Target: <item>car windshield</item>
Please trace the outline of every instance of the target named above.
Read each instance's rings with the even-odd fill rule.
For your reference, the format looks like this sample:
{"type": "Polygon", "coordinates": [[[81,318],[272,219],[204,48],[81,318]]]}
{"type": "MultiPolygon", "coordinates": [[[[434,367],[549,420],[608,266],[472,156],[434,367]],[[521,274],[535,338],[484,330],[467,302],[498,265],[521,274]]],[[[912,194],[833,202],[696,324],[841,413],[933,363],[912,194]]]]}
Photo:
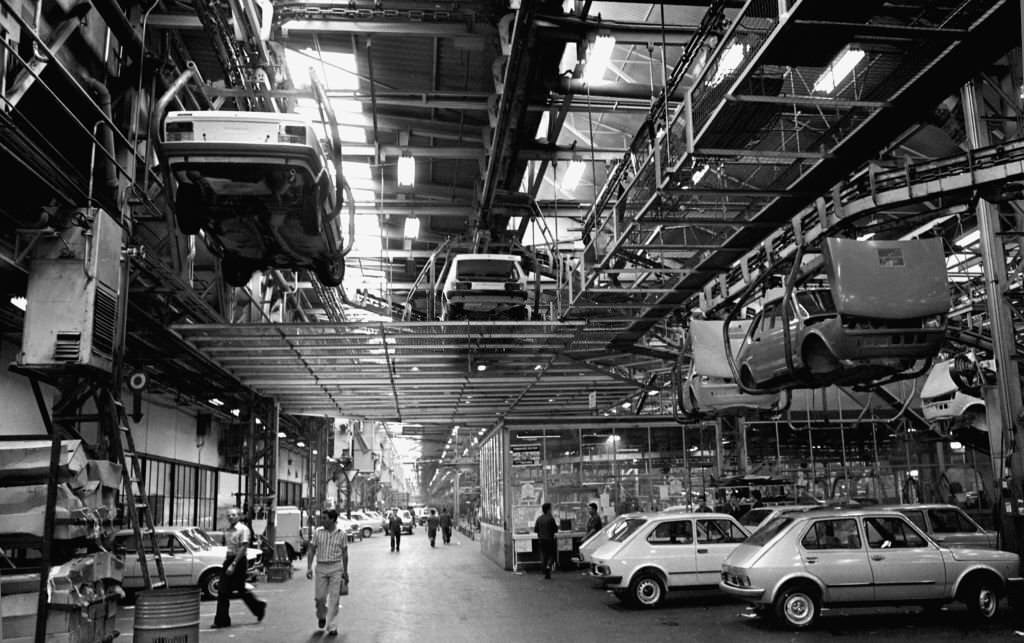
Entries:
{"type": "Polygon", "coordinates": [[[815,289],[796,293],[796,300],[798,304],[809,317],[834,314],[835,308],[830,290],[822,289],[815,289]]]}
{"type": "Polygon", "coordinates": [[[641,527],[649,521],[645,518],[632,518],[622,521],[609,535],[609,540],[617,542],[622,542],[641,527]]]}
{"type": "Polygon", "coordinates": [[[457,273],[458,278],[471,278],[476,277],[502,279],[513,279],[517,277],[515,269],[515,262],[507,260],[480,259],[478,260],[461,260],[458,262],[457,273]]]}
{"type": "Polygon", "coordinates": [[[182,530],[177,533],[179,538],[191,551],[198,551],[208,549],[204,540],[196,534],[192,533],[192,530],[182,530]]]}
{"type": "Polygon", "coordinates": [[[203,549],[209,549],[220,544],[209,534],[204,530],[200,528],[195,528],[192,535],[196,537],[196,539],[204,542],[203,549]]]}
{"type": "Polygon", "coordinates": [[[794,519],[784,516],[777,516],[769,521],[754,532],[751,536],[746,539],[745,544],[755,545],[759,547],[763,546],[792,523],[794,519]]]}
{"type": "Polygon", "coordinates": [[[739,522],[744,526],[753,527],[758,525],[774,510],[769,508],[754,508],[749,510],[739,518],[739,522]]]}

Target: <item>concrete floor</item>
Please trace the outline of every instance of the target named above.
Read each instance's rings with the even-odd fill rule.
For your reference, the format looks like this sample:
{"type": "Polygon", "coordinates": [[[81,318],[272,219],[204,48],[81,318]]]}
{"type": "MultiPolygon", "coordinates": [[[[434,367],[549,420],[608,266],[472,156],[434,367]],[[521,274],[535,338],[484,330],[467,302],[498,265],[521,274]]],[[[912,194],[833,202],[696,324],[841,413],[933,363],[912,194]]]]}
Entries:
{"type": "MultiPolygon", "coordinates": [[[[924,617],[915,608],[827,612],[811,632],[794,633],[780,630],[760,620],[746,617],[746,607],[712,591],[672,594],[663,606],[651,611],[632,610],[595,586],[593,580],[576,570],[559,571],[547,582],[535,567],[522,574],[509,573],[483,557],[476,542],[456,533],[451,545],[430,548],[423,529],[404,537],[401,553],[390,553],[387,538],[380,535],[350,545],[351,594],[342,600],[339,637],[329,638],[316,630],[312,582],[305,579],[305,561],[295,562],[293,579],[283,583],[259,583],[255,594],[270,603],[265,621],[258,623],[240,601],[232,601],[232,628],[211,630],[215,602],[202,602],[200,640],[204,643],[301,643],[307,641],[361,643],[485,643],[554,642],[565,643],[699,641],[738,643],[744,641],[819,641],[835,639],[885,641],[990,641],[1017,638],[1024,624],[1005,607],[997,620],[978,629],[966,626],[962,607],[955,605],[936,616],[924,617]]],[[[120,642],[132,640],[133,609],[127,606],[119,617],[120,642]]]]}

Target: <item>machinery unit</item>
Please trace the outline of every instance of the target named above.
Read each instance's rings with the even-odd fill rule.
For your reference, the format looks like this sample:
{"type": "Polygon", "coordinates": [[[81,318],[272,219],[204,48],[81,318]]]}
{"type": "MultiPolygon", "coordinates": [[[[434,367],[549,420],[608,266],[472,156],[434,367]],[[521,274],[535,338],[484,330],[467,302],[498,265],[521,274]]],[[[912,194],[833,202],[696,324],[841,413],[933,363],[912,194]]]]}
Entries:
{"type": "Polygon", "coordinates": [[[104,211],[96,210],[92,217],[76,214],[71,225],[36,239],[29,277],[22,348],[17,361],[22,368],[53,369],[71,366],[87,367],[107,372],[112,370],[118,327],[118,304],[121,280],[122,229],[113,218],[104,211]]]}

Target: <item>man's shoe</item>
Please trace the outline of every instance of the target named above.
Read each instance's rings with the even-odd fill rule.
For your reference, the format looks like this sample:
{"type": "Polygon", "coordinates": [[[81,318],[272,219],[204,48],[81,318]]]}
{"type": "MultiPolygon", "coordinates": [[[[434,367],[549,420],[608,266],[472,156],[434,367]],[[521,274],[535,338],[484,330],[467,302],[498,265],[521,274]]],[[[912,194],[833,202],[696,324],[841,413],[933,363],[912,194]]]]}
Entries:
{"type": "Polygon", "coordinates": [[[328,636],[337,636],[338,632],[338,631],[336,627],[332,627],[327,633],[328,636]]]}
{"type": "Polygon", "coordinates": [[[262,601],[256,613],[257,618],[258,622],[262,622],[266,614],[267,605],[267,601],[262,601]]]}
{"type": "Polygon", "coordinates": [[[219,623],[214,623],[210,625],[211,629],[213,629],[226,628],[231,626],[230,622],[225,624],[219,623]]]}
{"type": "Polygon", "coordinates": [[[326,623],[326,619],[324,618],[319,618],[318,621],[318,627],[319,629],[323,629],[325,627],[326,623]]]}

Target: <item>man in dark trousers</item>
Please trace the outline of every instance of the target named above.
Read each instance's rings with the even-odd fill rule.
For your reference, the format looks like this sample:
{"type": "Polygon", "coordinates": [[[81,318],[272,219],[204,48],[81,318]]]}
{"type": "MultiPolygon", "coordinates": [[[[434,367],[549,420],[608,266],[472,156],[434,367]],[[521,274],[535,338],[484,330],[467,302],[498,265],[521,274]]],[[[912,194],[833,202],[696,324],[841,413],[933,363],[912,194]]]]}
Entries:
{"type": "Polygon", "coordinates": [[[227,548],[227,555],[222,567],[221,572],[216,613],[212,627],[217,628],[229,627],[231,623],[229,611],[229,602],[233,594],[239,594],[245,604],[256,617],[258,621],[263,621],[268,603],[257,599],[251,591],[245,588],[245,580],[247,572],[247,552],[251,537],[251,532],[245,524],[240,522],[240,510],[232,507],[228,512],[230,527],[224,534],[224,541],[227,548]]]}
{"type": "Polygon", "coordinates": [[[589,505],[589,515],[586,529],[586,533],[583,539],[585,541],[602,528],[603,524],[600,516],[598,513],[598,505],[592,501],[589,505]]]}
{"type": "Polygon", "coordinates": [[[452,531],[452,518],[446,508],[442,508],[442,512],[439,518],[439,522],[442,534],[442,540],[445,545],[450,544],[452,531]]]}
{"type": "Polygon", "coordinates": [[[431,547],[435,547],[436,535],[439,524],[439,519],[437,515],[436,509],[431,508],[426,523],[428,539],[431,547]]]}
{"type": "Polygon", "coordinates": [[[396,510],[393,510],[389,513],[387,525],[387,532],[390,536],[390,544],[392,552],[400,552],[400,546],[402,527],[402,521],[396,510]]]}
{"type": "Polygon", "coordinates": [[[551,513],[551,505],[548,501],[542,504],[542,513],[535,522],[534,530],[537,534],[542,556],[542,561],[544,569],[544,579],[551,579],[551,571],[555,564],[557,551],[556,542],[557,524],[551,513]]]}

